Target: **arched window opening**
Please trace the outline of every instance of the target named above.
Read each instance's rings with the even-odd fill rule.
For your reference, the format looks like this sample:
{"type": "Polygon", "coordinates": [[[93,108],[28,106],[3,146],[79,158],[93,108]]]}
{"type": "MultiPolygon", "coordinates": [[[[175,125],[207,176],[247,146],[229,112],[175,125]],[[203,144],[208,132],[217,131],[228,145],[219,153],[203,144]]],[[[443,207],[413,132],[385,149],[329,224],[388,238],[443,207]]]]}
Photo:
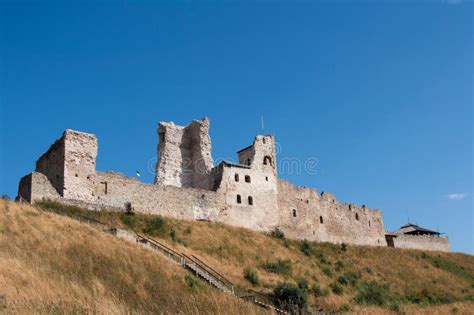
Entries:
{"type": "Polygon", "coordinates": [[[247,183],[251,183],[251,179],[249,175],[246,175],[245,178],[245,182],[247,183]]]}
{"type": "Polygon", "coordinates": [[[320,219],[320,224],[321,224],[325,223],[323,222],[323,218],[321,215],[319,219],[320,219]]]}
{"type": "Polygon", "coordinates": [[[254,197],[250,196],[248,198],[248,203],[249,205],[253,205],[253,198],[254,197]]]}
{"type": "Polygon", "coordinates": [[[272,160],[270,156],[265,156],[263,162],[264,165],[272,165],[272,160]]]}
{"type": "Polygon", "coordinates": [[[265,179],[267,181],[269,181],[268,176],[266,176],[265,179]]]}
{"type": "Polygon", "coordinates": [[[368,225],[369,223],[369,227],[371,227],[371,223],[369,219],[368,225]]]}
{"type": "Polygon", "coordinates": [[[250,166],[251,164],[251,160],[249,157],[247,160],[247,165],[250,166]]]}
{"type": "Polygon", "coordinates": [[[241,195],[237,195],[237,203],[240,204],[241,204],[241,195]]]}
{"type": "Polygon", "coordinates": [[[235,182],[239,182],[239,174],[236,173],[234,177],[235,178],[235,182]]]}
{"type": "Polygon", "coordinates": [[[297,215],[297,213],[296,209],[293,209],[292,212],[293,217],[296,217],[297,215]]]}
{"type": "Polygon", "coordinates": [[[359,216],[357,212],[355,215],[356,220],[358,221],[359,220],[359,216]]]}

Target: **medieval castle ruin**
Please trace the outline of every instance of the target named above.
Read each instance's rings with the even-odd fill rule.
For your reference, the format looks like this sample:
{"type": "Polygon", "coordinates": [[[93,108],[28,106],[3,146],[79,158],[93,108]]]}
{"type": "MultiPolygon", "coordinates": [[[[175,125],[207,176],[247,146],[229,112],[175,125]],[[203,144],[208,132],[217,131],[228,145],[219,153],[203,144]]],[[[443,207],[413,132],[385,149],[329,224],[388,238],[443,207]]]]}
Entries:
{"type": "Polygon", "coordinates": [[[312,241],[378,246],[387,246],[449,251],[449,243],[447,237],[440,237],[439,233],[420,228],[401,229],[393,233],[387,233],[384,228],[381,211],[340,202],[330,193],[324,192],[320,194],[314,189],[298,186],[277,177],[275,140],[273,135],[258,135],[250,146],[238,151],[239,164],[223,162],[215,166],[211,155],[211,142],[209,134],[209,120],[205,118],[201,120],[195,120],[185,127],[169,123],[160,123],[158,127],[159,145],[155,184],[145,184],[134,178],[113,172],[96,172],[96,161],[98,147],[97,136],[68,129],[37,161],[35,171],[20,179],[18,198],[31,203],[45,198],[93,209],[123,209],[131,202],[135,211],[187,219],[215,221],[262,231],[268,231],[278,227],[290,238],[305,239],[312,241]]]}

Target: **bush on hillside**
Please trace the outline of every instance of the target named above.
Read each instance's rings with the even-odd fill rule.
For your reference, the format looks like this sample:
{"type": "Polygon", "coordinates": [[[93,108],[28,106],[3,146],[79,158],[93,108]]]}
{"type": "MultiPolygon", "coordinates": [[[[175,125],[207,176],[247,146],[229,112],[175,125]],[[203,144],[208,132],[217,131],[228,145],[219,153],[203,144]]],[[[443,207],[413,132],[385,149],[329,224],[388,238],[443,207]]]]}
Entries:
{"type": "Polygon", "coordinates": [[[415,304],[431,305],[451,303],[455,301],[455,298],[449,294],[445,292],[441,292],[428,289],[424,289],[417,292],[411,292],[405,295],[406,299],[412,303],[415,304]]]}
{"type": "Polygon", "coordinates": [[[329,290],[327,288],[321,289],[321,287],[317,284],[313,284],[313,286],[311,288],[311,292],[317,297],[324,297],[329,295],[329,290]]]}
{"type": "Polygon", "coordinates": [[[355,301],[360,304],[373,305],[381,306],[386,305],[390,298],[390,294],[388,285],[382,285],[374,281],[366,282],[361,285],[357,294],[355,298],[355,301]]]}
{"type": "Polygon", "coordinates": [[[308,291],[309,287],[308,281],[303,277],[299,277],[297,280],[297,284],[300,289],[308,291]]]}
{"type": "Polygon", "coordinates": [[[331,269],[328,267],[325,266],[321,268],[321,270],[326,276],[331,277],[332,277],[333,274],[331,269]]]}
{"type": "Polygon", "coordinates": [[[200,286],[200,280],[196,277],[192,275],[188,274],[185,277],[185,281],[189,288],[194,289],[199,288],[200,286]]]}
{"type": "Polygon", "coordinates": [[[285,275],[289,275],[291,271],[292,267],[292,264],[290,260],[280,260],[280,259],[275,262],[272,262],[268,261],[262,264],[261,267],[266,270],[270,272],[285,275]]]}
{"type": "Polygon", "coordinates": [[[253,285],[259,285],[260,281],[259,277],[256,271],[249,267],[246,267],[244,270],[244,278],[248,281],[253,285]]]}
{"type": "Polygon", "coordinates": [[[168,226],[166,221],[163,217],[159,216],[151,218],[150,218],[145,221],[145,226],[143,230],[146,234],[148,234],[152,236],[161,236],[166,235],[168,230],[168,226]]]}
{"type": "Polygon", "coordinates": [[[301,244],[300,249],[306,256],[310,256],[311,254],[311,246],[308,240],[305,239],[301,244]]]}
{"type": "Polygon", "coordinates": [[[273,293],[273,297],[276,303],[282,307],[288,310],[292,310],[295,306],[299,308],[303,308],[307,306],[307,291],[298,287],[298,286],[292,283],[283,282],[278,284],[274,289],[273,293]]]}
{"type": "Polygon", "coordinates": [[[341,271],[344,267],[344,263],[342,261],[338,260],[337,260],[335,264],[335,269],[337,272],[341,271]]]}
{"type": "Polygon", "coordinates": [[[346,272],[346,273],[338,278],[338,282],[343,285],[348,285],[355,286],[360,278],[361,278],[361,276],[360,272],[346,272]]]}
{"type": "Polygon", "coordinates": [[[330,287],[334,294],[341,295],[344,293],[344,289],[339,283],[335,282],[334,282],[330,284],[330,287]]]}
{"type": "Polygon", "coordinates": [[[278,228],[274,228],[271,232],[271,236],[277,239],[285,239],[285,235],[283,231],[282,231],[278,228]]]}

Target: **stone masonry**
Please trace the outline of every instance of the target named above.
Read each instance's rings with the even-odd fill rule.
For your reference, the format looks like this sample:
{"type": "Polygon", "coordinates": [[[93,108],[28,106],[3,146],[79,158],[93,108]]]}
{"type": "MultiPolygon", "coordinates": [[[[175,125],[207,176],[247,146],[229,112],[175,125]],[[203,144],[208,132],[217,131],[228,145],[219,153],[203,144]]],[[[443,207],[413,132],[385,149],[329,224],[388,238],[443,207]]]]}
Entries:
{"type": "MultiPolygon", "coordinates": [[[[314,188],[299,187],[277,177],[275,140],[273,135],[257,135],[250,146],[238,152],[239,164],[224,162],[215,166],[211,155],[210,124],[209,119],[193,120],[188,126],[179,126],[172,123],[160,123],[158,127],[158,160],[154,184],[146,184],[118,173],[96,171],[96,160],[98,148],[96,135],[68,130],[37,160],[35,171],[25,176],[20,180],[17,198],[31,203],[45,198],[98,210],[102,209],[121,210],[130,202],[135,211],[187,219],[209,220],[266,232],[278,227],[290,238],[324,242],[377,246],[387,246],[381,211],[340,202],[329,192],[318,193],[314,188]]],[[[394,247],[434,250],[450,250],[447,238],[435,237],[404,240],[400,236],[394,247]]]]}

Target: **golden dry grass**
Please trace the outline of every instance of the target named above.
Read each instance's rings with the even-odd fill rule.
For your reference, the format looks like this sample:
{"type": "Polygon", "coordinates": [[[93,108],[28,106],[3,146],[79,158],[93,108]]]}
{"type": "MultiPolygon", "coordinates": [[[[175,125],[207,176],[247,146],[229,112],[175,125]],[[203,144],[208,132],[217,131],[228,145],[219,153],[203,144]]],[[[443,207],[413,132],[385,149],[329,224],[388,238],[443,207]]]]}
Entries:
{"type": "MultiPolygon", "coordinates": [[[[301,241],[284,240],[276,239],[267,234],[216,223],[180,220],[172,218],[164,218],[167,226],[155,237],[179,251],[195,255],[219,271],[239,287],[269,293],[280,281],[295,282],[300,278],[305,278],[311,286],[316,284],[330,292],[327,296],[319,297],[309,293],[309,303],[330,312],[339,310],[345,304],[349,305],[351,313],[364,314],[393,314],[395,308],[387,304],[380,306],[369,306],[357,304],[354,299],[359,292],[359,283],[373,281],[382,284],[388,284],[390,293],[396,300],[400,310],[413,314],[451,313],[469,314],[473,308],[474,284],[474,256],[457,253],[424,252],[416,250],[404,250],[382,247],[347,246],[345,250],[339,245],[323,243],[311,243],[311,256],[304,255],[300,249],[301,241]],[[361,278],[356,286],[346,285],[342,296],[331,292],[330,285],[347,272],[360,272],[361,278]],[[288,276],[269,272],[261,267],[264,262],[285,259],[292,261],[292,269],[288,276]],[[247,266],[258,272],[260,284],[254,287],[244,278],[243,270],[247,266]],[[427,298],[415,303],[409,299],[420,295],[427,298]],[[433,259],[439,259],[445,264],[441,266],[434,263],[433,259]],[[333,275],[324,274],[323,268],[329,269],[333,275]],[[340,270],[335,269],[338,261],[341,266],[340,270]]],[[[135,273],[130,273],[131,264],[117,263],[115,257],[122,257],[119,253],[109,255],[110,250],[96,244],[94,238],[99,236],[95,230],[70,220],[22,206],[15,220],[25,225],[33,219],[20,218],[36,213],[41,219],[42,230],[53,224],[49,233],[56,233],[58,238],[66,241],[79,232],[73,231],[79,229],[82,238],[87,234],[82,231],[91,231],[89,242],[76,256],[87,256],[85,249],[94,248],[94,256],[105,256],[110,259],[96,259],[95,262],[105,266],[93,273],[86,270],[79,278],[88,283],[87,290],[97,290],[103,297],[98,306],[91,300],[84,299],[80,309],[101,311],[104,305],[116,307],[117,311],[135,309],[141,312],[147,307],[173,313],[172,302],[178,300],[194,313],[201,312],[205,306],[208,313],[223,312],[227,314],[239,313],[248,308],[250,313],[257,311],[246,304],[241,304],[222,296],[208,288],[196,292],[187,288],[183,282],[184,271],[154,255],[132,254],[137,263],[146,264],[152,259],[161,263],[153,272],[163,277],[182,280],[173,292],[180,292],[168,300],[155,302],[157,307],[148,305],[149,287],[143,283],[145,270],[135,273]],[[102,288],[95,285],[97,272],[107,272],[111,269],[120,270],[120,275],[131,285],[141,304],[137,306],[122,302],[122,297],[111,300],[110,288],[102,282],[102,288]],[[201,293],[210,297],[200,307],[193,308],[201,293]],[[231,305],[223,308],[220,303],[231,305]]],[[[92,212],[76,208],[68,208],[52,203],[39,205],[64,214],[80,213],[100,220],[112,226],[141,231],[154,216],[135,214],[131,225],[124,213],[104,212],[92,212]]],[[[133,247],[135,251],[144,251],[108,236],[102,236],[118,246],[133,247]]],[[[60,285],[74,268],[72,266],[61,272],[60,285]]],[[[62,258],[51,258],[47,266],[62,265],[62,258]]],[[[38,276],[37,270],[30,267],[31,277],[38,276]]],[[[43,262],[39,257],[25,261],[43,262]]],[[[72,255],[70,250],[57,255],[72,255]]],[[[18,205],[8,203],[12,209],[18,205]]],[[[4,229],[0,219],[0,231],[4,229]]]]}
{"type": "Polygon", "coordinates": [[[187,286],[184,279],[186,270],[151,251],[116,238],[87,225],[66,217],[38,210],[30,206],[2,200],[0,204],[0,313],[90,313],[111,314],[150,313],[177,314],[222,314],[226,313],[245,314],[262,314],[262,309],[231,296],[221,293],[204,283],[197,289],[192,289],[187,286]]]}

